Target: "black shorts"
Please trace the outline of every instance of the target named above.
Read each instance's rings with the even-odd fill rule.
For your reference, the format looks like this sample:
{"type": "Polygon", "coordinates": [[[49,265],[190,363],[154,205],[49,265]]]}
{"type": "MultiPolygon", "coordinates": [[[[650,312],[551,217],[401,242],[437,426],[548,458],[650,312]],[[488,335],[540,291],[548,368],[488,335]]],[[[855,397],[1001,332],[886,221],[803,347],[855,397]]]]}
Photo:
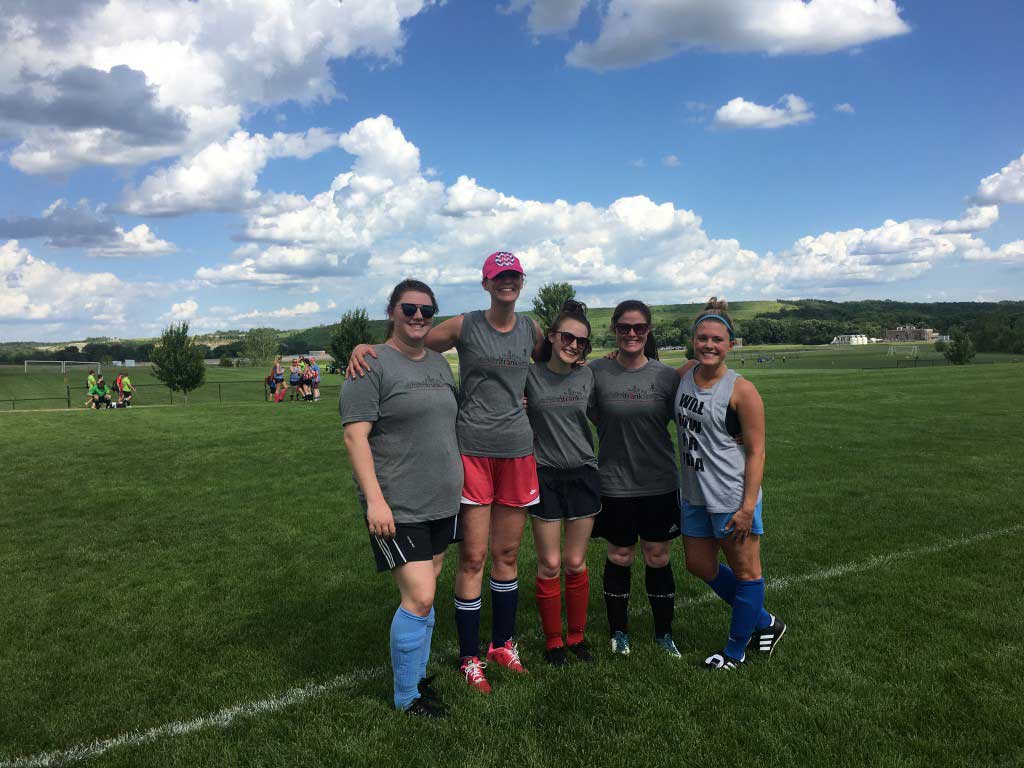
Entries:
{"type": "Polygon", "coordinates": [[[374,555],[378,572],[389,571],[408,562],[429,561],[435,556],[443,553],[458,535],[458,514],[448,517],[430,521],[411,523],[395,523],[396,535],[392,540],[369,533],[369,538],[374,555]]]}
{"type": "Polygon", "coordinates": [[[597,468],[587,466],[571,469],[557,469],[539,466],[537,470],[539,490],[539,503],[527,508],[529,515],[534,518],[549,521],[572,520],[593,517],[601,511],[600,479],[597,468]]]}
{"type": "Polygon", "coordinates": [[[680,512],[678,504],[677,491],[665,494],[641,497],[616,497],[602,496],[602,509],[596,520],[593,536],[605,538],[610,544],[623,547],[635,545],[638,539],[651,542],[665,542],[680,536],[680,512]]]}

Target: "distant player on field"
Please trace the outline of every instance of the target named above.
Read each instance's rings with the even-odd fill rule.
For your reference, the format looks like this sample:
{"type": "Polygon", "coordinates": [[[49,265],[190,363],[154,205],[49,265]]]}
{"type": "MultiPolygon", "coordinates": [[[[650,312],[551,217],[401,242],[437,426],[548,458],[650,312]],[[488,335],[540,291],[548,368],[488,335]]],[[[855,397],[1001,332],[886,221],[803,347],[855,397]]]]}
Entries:
{"type": "Polygon", "coordinates": [[[424,343],[438,307],[432,289],[419,281],[407,279],[394,288],[388,304],[389,330],[387,342],[374,348],[374,359],[366,360],[366,376],[345,381],[339,399],[345,442],[366,515],[366,521],[378,571],[390,571],[402,597],[391,624],[390,643],[394,680],[394,706],[410,714],[434,719],[447,714],[426,676],[434,624],[434,598],[445,550],[457,534],[459,502],[464,477],[454,429],[458,410],[455,382],[449,365],[443,356],[426,348],[424,343]]]}
{"type": "Polygon", "coordinates": [[[745,662],[747,645],[769,656],[786,630],[786,624],[764,609],[764,584],[760,556],[760,538],[763,533],[761,485],[765,459],[765,415],[763,403],[755,386],[727,367],[726,358],[735,341],[734,327],[726,302],[711,298],[694,323],[692,344],[695,357],[677,370],[681,377],[675,401],[682,484],[682,522],[686,569],[702,580],[732,608],[729,638],[723,650],[708,657],[704,665],[711,670],[734,670],[745,662]],[[718,549],[724,551],[728,565],[718,563],[718,549]]]}

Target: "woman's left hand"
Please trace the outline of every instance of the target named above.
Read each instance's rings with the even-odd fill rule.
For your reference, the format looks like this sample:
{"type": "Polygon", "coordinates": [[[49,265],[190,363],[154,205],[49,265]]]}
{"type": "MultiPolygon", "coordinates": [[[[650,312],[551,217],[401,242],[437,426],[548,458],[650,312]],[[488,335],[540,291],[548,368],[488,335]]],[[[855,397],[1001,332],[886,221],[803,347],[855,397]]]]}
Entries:
{"type": "Polygon", "coordinates": [[[754,507],[741,506],[739,510],[734,514],[725,528],[726,533],[730,535],[735,541],[744,542],[751,531],[754,513],[754,507]]]}

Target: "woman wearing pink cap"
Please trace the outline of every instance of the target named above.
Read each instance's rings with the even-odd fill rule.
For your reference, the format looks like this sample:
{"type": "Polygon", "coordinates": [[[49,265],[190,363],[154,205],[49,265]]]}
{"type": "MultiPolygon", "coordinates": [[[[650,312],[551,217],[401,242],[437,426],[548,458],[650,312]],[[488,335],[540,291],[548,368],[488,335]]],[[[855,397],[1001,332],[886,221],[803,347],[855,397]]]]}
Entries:
{"type": "MultiPolygon", "coordinates": [[[[532,432],[522,401],[531,359],[539,352],[544,336],[537,322],[514,311],[526,275],[517,256],[500,250],[487,257],[482,268],[482,286],[490,296],[490,308],[457,315],[432,328],[426,339],[426,346],[437,353],[457,348],[460,366],[460,388],[457,436],[465,475],[460,516],[459,565],[454,589],[461,670],[469,686],[484,693],[492,690],[483,672],[479,643],[482,577],[490,540],[492,615],[492,636],[486,660],[516,672],[526,672],[513,639],[518,601],[517,557],[526,519],[526,508],[539,502],[539,493],[532,432]]],[[[364,354],[375,356],[370,345],[360,345],[352,354],[346,374],[351,377],[365,374],[364,354]]]]}

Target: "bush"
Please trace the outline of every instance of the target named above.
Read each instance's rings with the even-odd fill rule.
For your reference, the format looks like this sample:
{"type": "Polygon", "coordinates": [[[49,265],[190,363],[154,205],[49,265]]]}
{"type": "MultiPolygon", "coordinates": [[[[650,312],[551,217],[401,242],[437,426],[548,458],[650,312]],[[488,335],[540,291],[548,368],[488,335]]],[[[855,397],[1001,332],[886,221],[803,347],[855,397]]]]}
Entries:
{"type": "Polygon", "coordinates": [[[219,361],[218,366],[222,368],[227,368],[236,367],[233,359],[226,357],[221,357],[219,361]]]}

